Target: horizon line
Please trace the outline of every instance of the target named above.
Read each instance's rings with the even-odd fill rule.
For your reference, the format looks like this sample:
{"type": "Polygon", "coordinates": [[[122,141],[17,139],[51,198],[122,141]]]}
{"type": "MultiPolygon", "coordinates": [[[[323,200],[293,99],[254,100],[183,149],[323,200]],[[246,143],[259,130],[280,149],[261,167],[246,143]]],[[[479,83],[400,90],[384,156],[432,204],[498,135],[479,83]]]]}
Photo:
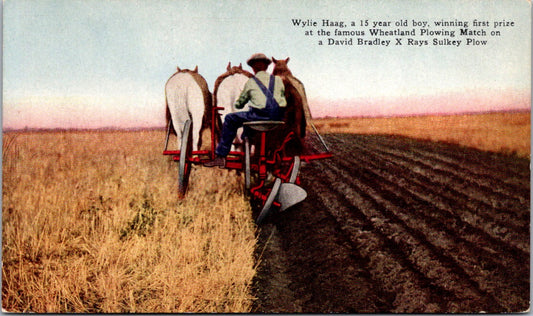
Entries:
{"type": "MultiPolygon", "coordinates": [[[[2,133],[23,132],[68,132],[72,131],[83,132],[103,132],[126,131],[134,132],[143,131],[163,131],[168,127],[163,125],[157,126],[149,126],[125,127],[113,126],[91,127],[34,127],[14,128],[10,127],[2,128],[2,133]]],[[[531,108],[527,109],[523,108],[513,108],[515,109],[496,110],[474,111],[431,113],[405,114],[375,115],[342,115],[332,116],[328,115],[311,118],[314,120],[338,118],[351,119],[366,119],[397,118],[440,116],[482,115],[485,114],[510,113],[518,113],[531,112],[531,108]]]]}

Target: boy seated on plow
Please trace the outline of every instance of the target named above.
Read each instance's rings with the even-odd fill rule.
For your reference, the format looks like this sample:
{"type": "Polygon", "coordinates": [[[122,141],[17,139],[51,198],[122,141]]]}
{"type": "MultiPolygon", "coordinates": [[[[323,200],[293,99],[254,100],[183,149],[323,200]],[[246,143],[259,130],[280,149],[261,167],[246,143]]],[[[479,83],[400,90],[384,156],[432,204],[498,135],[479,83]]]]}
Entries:
{"type": "Polygon", "coordinates": [[[209,167],[217,166],[223,168],[226,162],[226,158],[230,151],[231,146],[238,130],[245,122],[254,121],[282,120],[283,116],[283,111],[287,104],[285,97],[285,88],[281,78],[270,74],[266,71],[271,62],[263,53],[253,54],[246,63],[253,69],[255,76],[249,79],[246,83],[243,90],[235,103],[235,108],[242,109],[246,103],[249,103],[249,111],[229,113],[225,117],[222,129],[221,138],[215,151],[216,157],[213,161],[205,163],[204,166],[209,167]]]}

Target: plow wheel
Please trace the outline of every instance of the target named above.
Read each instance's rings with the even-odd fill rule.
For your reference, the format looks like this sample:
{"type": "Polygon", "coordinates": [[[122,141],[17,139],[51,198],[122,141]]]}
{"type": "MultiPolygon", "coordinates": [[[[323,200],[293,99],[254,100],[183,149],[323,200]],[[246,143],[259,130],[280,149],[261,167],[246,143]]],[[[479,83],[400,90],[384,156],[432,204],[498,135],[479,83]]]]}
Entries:
{"type": "Polygon", "coordinates": [[[251,175],[250,154],[250,150],[251,152],[249,138],[245,136],[244,141],[244,149],[245,153],[244,160],[244,169],[245,177],[244,191],[248,196],[251,186],[251,175]]]}
{"type": "Polygon", "coordinates": [[[178,183],[178,194],[180,198],[184,197],[187,190],[191,169],[192,149],[192,145],[191,120],[187,120],[184,125],[181,139],[180,154],[179,166],[178,183]]]}
{"type": "Polygon", "coordinates": [[[295,183],[297,179],[299,171],[301,164],[300,156],[294,156],[294,160],[292,166],[292,168],[289,180],[288,182],[291,183],[295,183]]]}
{"type": "Polygon", "coordinates": [[[266,218],[269,213],[271,209],[271,207],[277,196],[281,186],[281,179],[277,178],[276,179],[273,186],[271,191],[266,200],[261,211],[258,216],[256,220],[256,224],[260,225],[262,221],[266,218]]]}

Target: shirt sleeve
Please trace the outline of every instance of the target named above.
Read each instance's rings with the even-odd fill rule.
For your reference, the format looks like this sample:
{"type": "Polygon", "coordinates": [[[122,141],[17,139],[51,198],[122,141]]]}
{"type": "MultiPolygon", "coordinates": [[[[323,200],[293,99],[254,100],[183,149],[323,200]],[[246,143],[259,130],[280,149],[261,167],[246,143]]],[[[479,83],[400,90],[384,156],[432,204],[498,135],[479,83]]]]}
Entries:
{"type": "Polygon", "coordinates": [[[235,102],[234,107],[238,109],[242,109],[250,99],[250,89],[249,85],[250,81],[247,81],[239,97],[235,102]]]}
{"type": "Polygon", "coordinates": [[[287,104],[285,96],[285,87],[281,78],[277,76],[276,77],[276,85],[279,85],[280,93],[279,97],[275,99],[280,107],[286,107],[287,104]]]}

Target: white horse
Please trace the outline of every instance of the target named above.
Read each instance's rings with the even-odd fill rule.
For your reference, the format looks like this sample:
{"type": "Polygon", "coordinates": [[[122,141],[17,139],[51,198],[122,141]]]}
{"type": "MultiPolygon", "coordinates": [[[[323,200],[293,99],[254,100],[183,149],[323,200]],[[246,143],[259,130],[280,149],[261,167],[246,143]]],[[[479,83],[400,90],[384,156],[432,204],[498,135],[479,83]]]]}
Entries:
{"type": "MultiPolygon", "coordinates": [[[[253,77],[253,74],[247,71],[242,69],[242,64],[232,67],[230,62],[227,67],[226,72],[218,77],[215,82],[213,96],[214,94],[214,106],[219,107],[223,107],[224,109],[218,111],[221,115],[221,121],[223,122],[226,115],[229,113],[240,111],[248,111],[249,109],[247,105],[242,109],[236,109],[234,106],[235,102],[241,94],[245,84],[249,78],[253,77]]],[[[237,137],[234,143],[240,143],[241,141],[242,128],[240,128],[237,134],[237,137]]],[[[233,151],[235,148],[233,145],[232,147],[233,151]]]]}
{"type": "Polygon", "coordinates": [[[201,146],[201,133],[202,129],[209,125],[209,120],[211,116],[211,111],[212,101],[206,80],[202,76],[198,74],[198,66],[193,70],[183,69],[177,68],[177,72],[170,77],[165,86],[165,90],[167,110],[167,125],[171,121],[177,136],[177,148],[180,148],[183,127],[187,119],[192,119],[192,150],[195,151],[201,146]]]}

